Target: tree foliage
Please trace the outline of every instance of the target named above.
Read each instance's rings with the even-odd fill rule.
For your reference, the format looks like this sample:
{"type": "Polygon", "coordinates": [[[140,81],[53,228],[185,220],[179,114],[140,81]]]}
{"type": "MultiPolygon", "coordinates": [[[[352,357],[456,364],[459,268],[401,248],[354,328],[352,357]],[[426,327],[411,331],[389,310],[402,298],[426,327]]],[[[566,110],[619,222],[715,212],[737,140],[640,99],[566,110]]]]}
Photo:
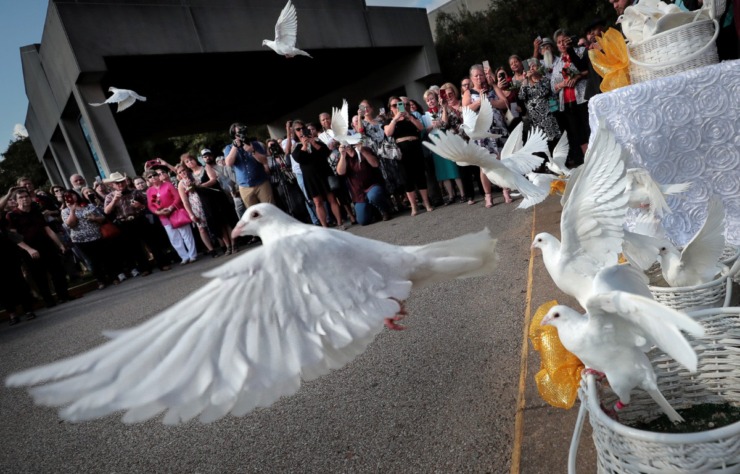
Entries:
{"type": "Polygon", "coordinates": [[[48,178],[43,165],[39,162],[29,138],[25,137],[10,142],[6,152],[2,154],[3,159],[0,163],[0,193],[4,193],[10,188],[16,185],[17,179],[22,176],[30,178],[36,186],[40,188],[49,186],[48,178]]]}
{"type": "Polygon", "coordinates": [[[440,13],[437,18],[435,28],[437,53],[443,77],[455,83],[468,74],[469,66],[487,59],[493,68],[503,65],[508,69],[508,57],[514,53],[524,59],[531,57],[533,50],[533,41],[538,36],[544,37],[551,36],[559,28],[566,28],[573,34],[582,34],[584,28],[598,18],[606,20],[607,25],[613,25],[616,18],[614,10],[607,0],[569,0],[565,2],[561,0],[509,0],[507,1],[492,1],[487,11],[473,13],[462,7],[457,14],[440,13]]]}

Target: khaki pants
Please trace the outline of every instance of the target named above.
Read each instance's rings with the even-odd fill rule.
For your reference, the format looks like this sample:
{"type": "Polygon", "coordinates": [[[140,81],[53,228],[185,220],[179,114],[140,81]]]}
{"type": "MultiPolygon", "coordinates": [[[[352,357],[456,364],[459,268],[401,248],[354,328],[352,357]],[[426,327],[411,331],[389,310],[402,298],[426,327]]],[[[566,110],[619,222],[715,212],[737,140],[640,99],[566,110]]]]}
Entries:
{"type": "Polygon", "coordinates": [[[258,203],[275,203],[270,182],[269,180],[266,180],[259,185],[252,187],[245,187],[239,186],[239,192],[245,207],[248,207],[258,203]]]}

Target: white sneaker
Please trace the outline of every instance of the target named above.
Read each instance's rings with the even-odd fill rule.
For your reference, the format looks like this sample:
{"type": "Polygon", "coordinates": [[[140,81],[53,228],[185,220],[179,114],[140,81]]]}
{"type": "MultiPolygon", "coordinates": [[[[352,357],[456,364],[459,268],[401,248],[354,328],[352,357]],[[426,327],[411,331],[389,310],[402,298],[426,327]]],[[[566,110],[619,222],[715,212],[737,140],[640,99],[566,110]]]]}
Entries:
{"type": "Polygon", "coordinates": [[[197,257],[192,257],[194,258],[190,258],[189,261],[190,263],[194,263],[197,259],[197,257]]]}
{"type": "Polygon", "coordinates": [[[140,272],[136,268],[131,271],[131,276],[135,278],[136,277],[140,275],[140,272]]]}
{"type": "Polygon", "coordinates": [[[183,259],[180,263],[180,265],[185,265],[191,262],[190,261],[189,259],[183,259]]]}
{"type": "Polygon", "coordinates": [[[119,282],[124,282],[122,281],[126,280],[126,275],[124,273],[120,273],[117,278],[119,282]]]}

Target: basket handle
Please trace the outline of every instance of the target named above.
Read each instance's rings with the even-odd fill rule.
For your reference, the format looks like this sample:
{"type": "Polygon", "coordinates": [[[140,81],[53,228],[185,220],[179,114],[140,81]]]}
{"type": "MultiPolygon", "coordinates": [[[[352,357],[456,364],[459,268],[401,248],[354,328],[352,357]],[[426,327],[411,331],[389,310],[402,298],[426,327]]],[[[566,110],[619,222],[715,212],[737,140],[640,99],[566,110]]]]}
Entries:
{"type": "Polygon", "coordinates": [[[571,441],[568,458],[568,474],[576,474],[576,461],[578,448],[580,443],[580,439],[583,428],[586,412],[587,414],[587,404],[586,400],[581,400],[573,435],[571,441]]]}
{"type": "Polygon", "coordinates": [[[644,63],[635,59],[630,55],[629,56],[630,61],[638,66],[650,69],[661,69],[677,65],[694,59],[702,54],[715,43],[719,33],[719,25],[717,20],[712,20],[715,27],[715,31],[712,38],[708,43],[698,50],[690,54],[683,57],[659,64],[644,63]]]}

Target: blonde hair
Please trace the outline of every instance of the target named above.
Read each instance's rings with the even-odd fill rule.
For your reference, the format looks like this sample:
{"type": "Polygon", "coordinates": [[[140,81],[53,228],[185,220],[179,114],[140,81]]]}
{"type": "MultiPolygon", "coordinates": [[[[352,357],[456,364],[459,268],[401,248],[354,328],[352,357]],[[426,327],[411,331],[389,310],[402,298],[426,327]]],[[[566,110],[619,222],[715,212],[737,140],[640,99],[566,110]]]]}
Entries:
{"type": "Polygon", "coordinates": [[[423,97],[424,101],[426,101],[429,96],[432,95],[434,95],[438,100],[438,94],[435,90],[431,89],[429,89],[424,92],[423,97]]]}
{"type": "Polygon", "coordinates": [[[439,87],[445,90],[454,92],[455,97],[458,98],[460,97],[459,90],[453,83],[446,83],[439,87]]]}

